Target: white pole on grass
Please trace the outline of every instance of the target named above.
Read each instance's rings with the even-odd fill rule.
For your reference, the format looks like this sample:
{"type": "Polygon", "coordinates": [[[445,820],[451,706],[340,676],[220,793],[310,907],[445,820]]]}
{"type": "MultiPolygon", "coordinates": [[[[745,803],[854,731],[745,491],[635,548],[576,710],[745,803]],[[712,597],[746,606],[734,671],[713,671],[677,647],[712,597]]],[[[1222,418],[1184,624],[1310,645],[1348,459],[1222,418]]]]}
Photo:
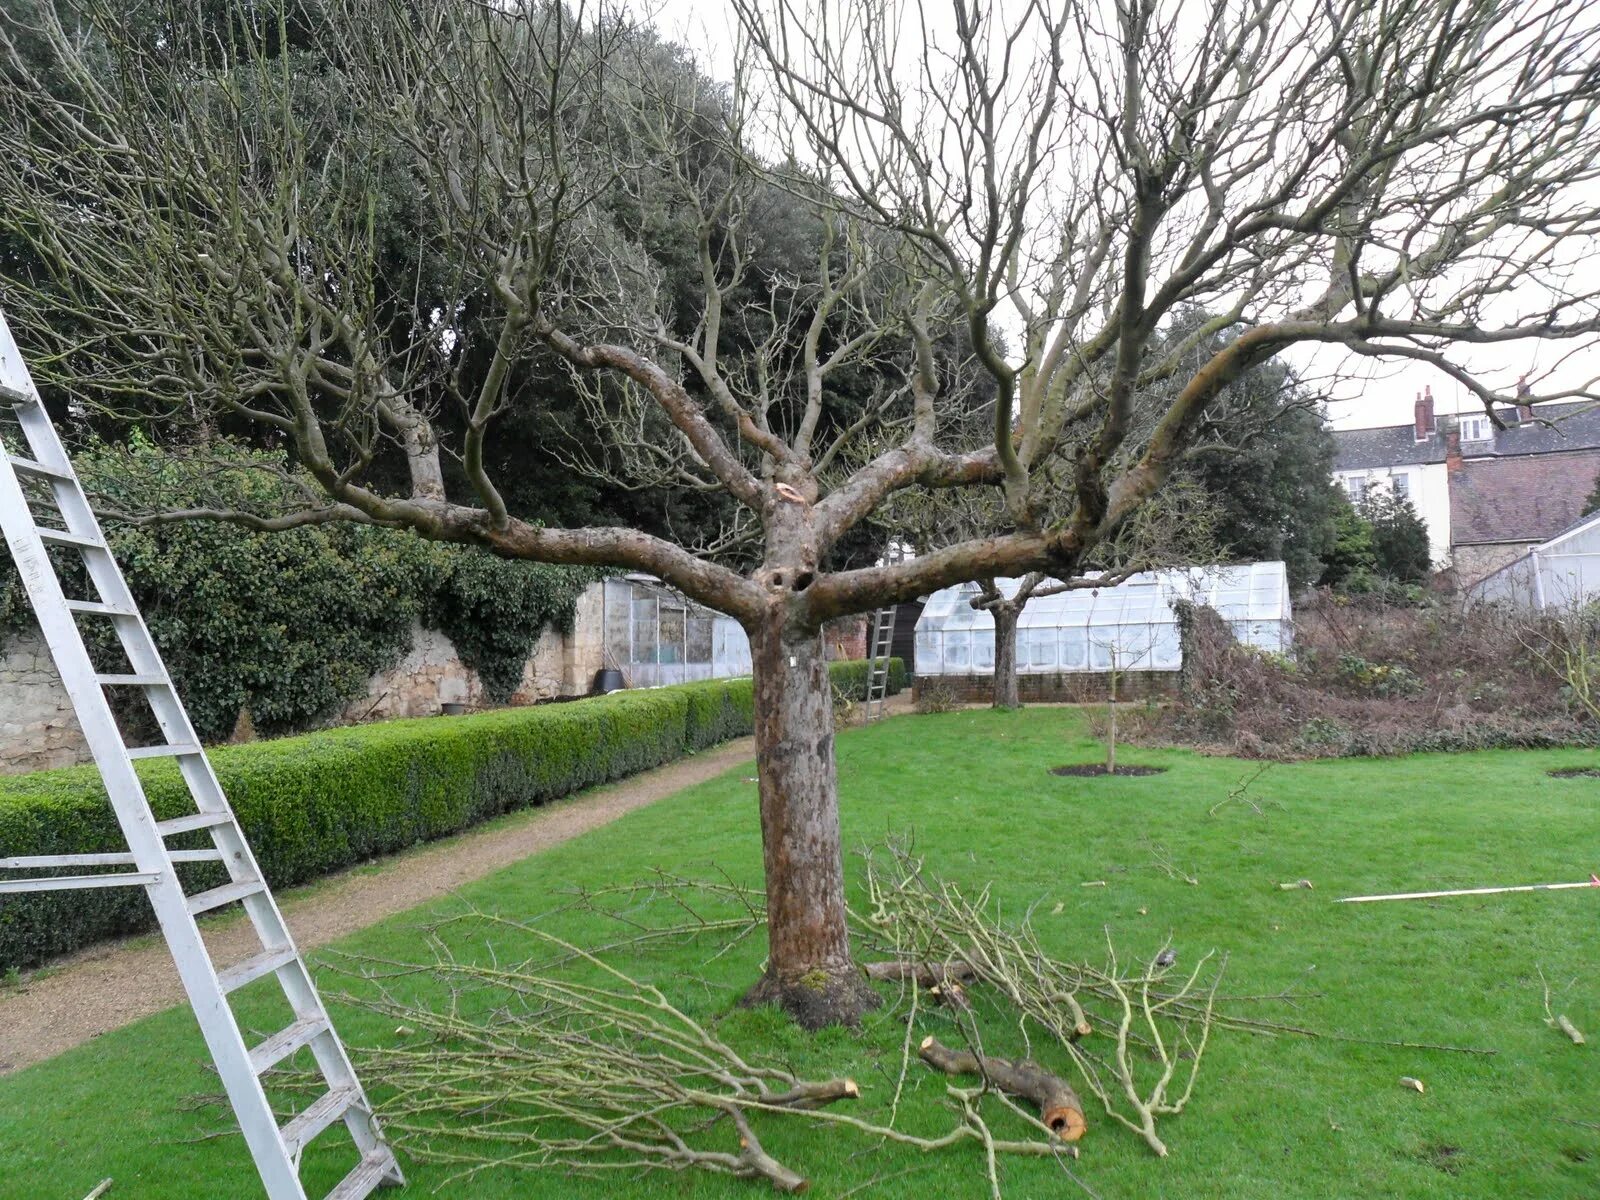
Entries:
{"type": "Polygon", "coordinates": [[[1600,888],[1600,875],[1591,874],[1587,881],[1432,891],[1347,897],[1338,899],[1338,903],[1354,903],[1397,900],[1409,900],[1469,895],[1482,895],[1521,892],[1548,891],[1587,888],[1600,888]]]}

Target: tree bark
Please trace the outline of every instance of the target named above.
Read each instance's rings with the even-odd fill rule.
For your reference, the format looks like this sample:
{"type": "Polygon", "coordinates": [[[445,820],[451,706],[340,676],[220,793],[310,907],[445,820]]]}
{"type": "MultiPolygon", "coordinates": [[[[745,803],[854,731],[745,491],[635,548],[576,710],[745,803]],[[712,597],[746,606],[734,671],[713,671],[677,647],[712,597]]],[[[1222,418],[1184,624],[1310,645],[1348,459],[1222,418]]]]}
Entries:
{"type": "Polygon", "coordinates": [[[851,957],[845,905],[830,683],[820,630],[791,629],[780,604],[751,633],[761,821],[766,889],[769,954],[766,975],[746,997],[748,1003],[776,1002],[806,1029],[853,1023],[880,1001],[851,957]]]}
{"type": "Polygon", "coordinates": [[[993,691],[993,706],[998,709],[1012,709],[1020,707],[1017,661],[1017,632],[1020,612],[1013,604],[1002,602],[991,609],[994,622],[995,647],[993,691]]]}

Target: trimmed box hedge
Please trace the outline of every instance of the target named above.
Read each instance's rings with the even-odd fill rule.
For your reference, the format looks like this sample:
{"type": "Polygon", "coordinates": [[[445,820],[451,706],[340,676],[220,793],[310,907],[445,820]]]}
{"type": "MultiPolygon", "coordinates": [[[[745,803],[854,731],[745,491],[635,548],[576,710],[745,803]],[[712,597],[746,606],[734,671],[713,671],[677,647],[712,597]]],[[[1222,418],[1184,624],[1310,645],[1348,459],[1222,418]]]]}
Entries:
{"type": "MultiPolygon", "coordinates": [[[[618,693],[567,703],[495,711],[466,717],[413,719],[339,729],[211,751],[212,762],[267,879],[276,888],[288,887],[420,842],[459,832],[486,819],[649,769],[753,731],[752,681],[745,677],[618,693]]],[[[86,766],[0,779],[0,857],[106,852],[123,849],[122,838],[96,769],[86,766]]],[[[35,964],[101,940],[146,929],[153,921],[142,889],[113,888],[0,896],[0,971],[35,964]]],[[[186,814],[194,808],[174,762],[156,760],[136,764],[158,820],[186,814]]],[[[866,663],[845,661],[831,665],[835,686],[843,694],[865,696],[866,663]]],[[[190,892],[222,880],[222,867],[210,864],[183,868],[190,892]]],[[[171,838],[173,849],[210,845],[206,833],[171,838]]],[[[903,663],[892,660],[891,692],[904,686],[903,663]]]]}

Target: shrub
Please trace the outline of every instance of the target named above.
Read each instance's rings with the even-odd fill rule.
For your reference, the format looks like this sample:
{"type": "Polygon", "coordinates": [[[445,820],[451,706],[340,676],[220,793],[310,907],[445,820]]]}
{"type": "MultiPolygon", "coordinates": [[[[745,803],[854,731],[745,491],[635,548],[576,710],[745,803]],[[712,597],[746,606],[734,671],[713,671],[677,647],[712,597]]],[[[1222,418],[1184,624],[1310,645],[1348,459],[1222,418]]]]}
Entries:
{"type": "MultiPolygon", "coordinates": [[[[107,521],[107,536],[203,738],[226,738],[246,707],[255,727],[271,735],[312,729],[363,694],[372,675],[392,665],[410,648],[414,621],[443,631],[495,701],[510,699],[539,635],[548,626],[569,627],[577,597],[602,571],[498,560],[481,550],[429,542],[409,532],[336,523],[265,534],[219,521],[189,521],[146,526],[107,521]]],[[[283,455],[214,444],[193,452],[168,452],[136,438],[125,447],[97,446],[74,459],[82,480],[103,511],[168,510],[201,507],[270,511],[303,503],[283,455]]],[[[0,634],[33,623],[8,556],[0,555],[0,634]]],[[[120,658],[109,623],[83,624],[97,656],[110,664],[120,658]]],[[[133,698],[118,715],[135,730],[150,724],[142,699],[133,698]]],[[[71,551],[54,557],[68,580],[83,574],[81,556],[71,551]]]]}
{"type": "MultiPolygon", "coordinates": [[[[836,696],[855,701],[864,701],[867,697],[870,664],[868,660],[841,660],[830,664],[831,677],[836,696]]],[[[898,694],[906,685],[906,672],[903,659],[891,658],[889,662],[888,694],[898,694]]]]}
{"type": "Polygon", "coordinates": [[[947,713],[963,706],[957,687],[941,678],[935,677],[925,677],[919,681],[915,696],[915,711],[921,714],[947,713]]]}
{"type": "Polygon", "coordinates": [[[1571,685],[1560,669],[1566,651],[1553,655],[1546,649],[1560,633],[1552,617],[1479,605],[1455,605],[1433,596],[1420,605],[1397,606],[1375,596],[1332,593],[1323,589],[1298,600],[1293,660],[1256,653],[1238,645],[1222,622],[1196,607],[1182,620],[1185,687],[1178,701],[1130,724],[1136,739],[1252,756],[1294,758],[1488,748],[1594,744],[1600,740],[1600,722],[1588,708],[1570,701],[1571,685]]]}
{"type": "MultiPolygon", "coordinates": [[[[294,885],[365,860],[459,831],[488,818],[638,772],[753,731],[753,688],[746,678],[622,692],[572,703],[495,711],[468,717],[415,719],[339,729],[213,751],[212,762],[266,877],[276,888],[294,885]]],[[[82,767],[0,779],[0,856],[108,852],[124,846],[96,770],[82,767]]],[[[10,896],[0,908],[0,969],[30,965],[108,937],[134,932],[150,925],[149,905],[137,887],[10,896]]],[[[137,764],[158,820],[186,814],[193,807],[174,763],[155,761],[137,764]]],[[[221,880],[220,866],[183,868],[190,892],[221,880]]],[[[209,845],[202,832],[169,840],[174,850],[209,845]]],[[[851,681],[858,664],[834,664],[835,680],[851,681]]],[[[892,659],[891,690],[898,691],[904,664],[892,659]]]]}

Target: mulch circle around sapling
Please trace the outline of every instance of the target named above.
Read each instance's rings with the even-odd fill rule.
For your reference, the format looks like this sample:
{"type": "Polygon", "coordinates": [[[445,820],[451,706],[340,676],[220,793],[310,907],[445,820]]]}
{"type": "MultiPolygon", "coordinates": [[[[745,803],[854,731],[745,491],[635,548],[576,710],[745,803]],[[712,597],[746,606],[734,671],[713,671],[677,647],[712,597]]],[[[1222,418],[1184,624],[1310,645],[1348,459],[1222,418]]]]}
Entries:
{"type": "MultiPolygon", "coordinates": [[[[1051,775],[1069,777],[1085,777],[1106,776],[1108,772],[1105,763],[1093,764],[1069,764],[1048,768],[1051,775]]],[[[1130,776],[1139,777],[1156,775],[1166,772],[1167,768],[1161,767],[1130,765],[1119,765],[1114,772],[1114,776],[1130,776]]]]}
{"type": "Polygon", "coordinates": [[[1553,769],[1546,772],[1549,777],[1562,779],[1585,777],[1600,778],[1600,767],[1566,767],[1568,768],[1553,769]]]}

